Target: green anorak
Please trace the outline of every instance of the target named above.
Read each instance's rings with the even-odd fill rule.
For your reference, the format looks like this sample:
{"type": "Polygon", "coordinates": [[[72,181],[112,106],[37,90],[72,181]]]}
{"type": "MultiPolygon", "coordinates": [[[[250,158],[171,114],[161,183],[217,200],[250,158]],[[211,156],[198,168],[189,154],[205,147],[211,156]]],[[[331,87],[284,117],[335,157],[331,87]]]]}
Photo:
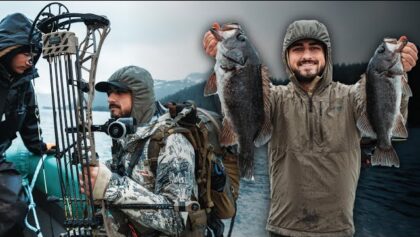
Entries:
{"type": "MultiPolygon", "coordinates": [[[[267,228],[270,232],[288,236],[352,236],[355,231],[353,219],[353,209],[361,165],[361,153],[360,146],[361,134],[356,125],[357,121],[364,110],[365,104],[365,96],[360,87],[362,80],[353,85],[345,85],[337,82],[333,82],[330,38],[325,26],[314,19],[292,22],[287,31],[283,45],[283,58],[285,65],[288,65],[288,60],[287,50],[290,45],[299,40],[308,38],[318,40],[325,44],[326,54],[326,65],[324,71],[311,95],[306,92],[299,83],[290,68],[287,69],[291,83],[285,86],[276,86],[272,88],[271,97],[271,119],[273,127],[273,134],[268,146],[269,169],[271,189],[271,206],[268,219],[267,228]]],[[[406,117],[408,97],[402,98],[401,110],[406,117]]]]}

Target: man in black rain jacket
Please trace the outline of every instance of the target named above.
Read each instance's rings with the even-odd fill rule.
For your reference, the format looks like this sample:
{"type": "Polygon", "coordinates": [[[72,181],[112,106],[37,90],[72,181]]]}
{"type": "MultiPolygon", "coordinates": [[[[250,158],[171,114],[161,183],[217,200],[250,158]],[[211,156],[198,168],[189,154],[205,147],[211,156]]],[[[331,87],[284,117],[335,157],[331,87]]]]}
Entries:
{"type": "Polygon", "coordinates": [[[37,69],[33,66],[37,61],[39,57],[41,49],[40,41],[41,37],[40,32],[36,30],[30,43],[29,38],[32,22],[22,14],[18,13],[14,13],[5,17],[0,23],[0,140],[0,236],[22,236],[23,222],[26,213],[27,207],[26,203],[21,198],[22,189],[21,182],[21,176],[12,163],[5,161],[5,152],[10,147],[18,131],[28,150],[35,154],[42,155],[53,148],[53,144],[45,144],[42,140],[38,120],[38,109],[35,98],[34,89],[31,81],[38,76],[37,69]]]}

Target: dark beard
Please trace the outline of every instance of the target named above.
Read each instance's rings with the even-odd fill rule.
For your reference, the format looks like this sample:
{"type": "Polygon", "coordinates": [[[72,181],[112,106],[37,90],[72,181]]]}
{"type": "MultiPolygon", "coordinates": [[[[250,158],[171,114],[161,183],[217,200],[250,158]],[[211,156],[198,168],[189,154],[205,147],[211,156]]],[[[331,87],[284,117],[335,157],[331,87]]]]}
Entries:
{"type": "Polygon", "coordinates": [[[297,80],[301,83],[308,83],[312,82],[315,78],[316,76],[311,77],[307,77],[302,75],[297,71],[294,71],[295,76],[297,80]]]}
{"type": "Polygon", "coordinates": [[[311,77],[307,77],[300,74],[297,70],[293,71],[293,72],[295,76],[298,81],[298,82],[303,83],[309,83],[313,81],[317,76],[322,77],[323,71],[324,73],[325,68],[321,68],[323,69],[321,70],[320,71],[317,75],[311,77]]]}

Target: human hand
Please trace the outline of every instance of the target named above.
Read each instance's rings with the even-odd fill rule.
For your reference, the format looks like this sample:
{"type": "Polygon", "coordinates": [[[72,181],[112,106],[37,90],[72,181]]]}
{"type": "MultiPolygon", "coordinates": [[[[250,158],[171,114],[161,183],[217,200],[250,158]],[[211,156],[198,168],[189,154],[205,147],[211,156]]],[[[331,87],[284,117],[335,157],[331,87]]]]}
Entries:
{"type": "MultiPolygon", "coordinates": [[[[203,39],[203,47],[205,50],[206,54],[207,54],[212,57],[215,57],[217,52],[217,45],[218,41],[214,35],[212,34],[210,30],[206,32],[203,39]]],[[[220,25],[217,23],[213,23],[212,28],[216,30],[218,30],[220,29],[220,25]]]]}
{"type": "Polygon", "coordinates": [[[56,145],[52,143],[46,143],[46,149],[45,154],[52,155],[50,154],[55,154],[56,150],[56,145]]]}
{"type": "Polygon", "coordinates": [[[416,64],[417,59],[418,61],[418,51],[416,46],[412,42],[408,42],[403,48],[401,52],[401,59],[403,66],[404,73],[405,72],[409,72],[416,64]]]}
{"type": "Polygon", "coordinates": [[[52,143],[46,143],[46,146],[47,150],[55,149],[56,147],[56,145],[52,143]]]}
{"type": "Polygon", "coordinates": [[[211,177],[211,189],[218,192],[223,192],[226,182],[226,174],[225,169],[221,160],[220,159],[216,159],[216,160],[211,162],[212,166],[211,177]]]}
{"type": "MultiPolygon", "coordinates": [[[[89,187],[88,169],[85,166],[82,173],[79,173],[80,189],[81,192],[86,194],[86,195],[90,196],[89,187]]],[[[97,166],[89,166],[90,177],[90,181],[92,190],[93,191],[96,181],[99,171],[99,167],[97,166]]]]}

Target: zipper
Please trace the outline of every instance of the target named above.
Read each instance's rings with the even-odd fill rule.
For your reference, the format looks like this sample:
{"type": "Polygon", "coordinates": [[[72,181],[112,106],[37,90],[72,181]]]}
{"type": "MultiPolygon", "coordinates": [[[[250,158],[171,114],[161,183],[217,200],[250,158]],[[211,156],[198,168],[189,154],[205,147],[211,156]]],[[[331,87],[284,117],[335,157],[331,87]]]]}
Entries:
{"type": "Polygon", "coordinates": [[[313,105],[312,96],[309,96],[308,94],[309,100],[309,112],[312,113],[312,112],[313,108],[312,110],[313,105]]]}
{"type": "Polygon", "coordinates": [[[313,113],[312,115],[313,108],[312,110],[313,105],[312,96],[311,96],[307,93],[306,93],[309,98],[309,130],[309,134],[310,142],[309,140],[310,146],[311,151],[313,148],[314,139],[313,138],[313,125],[314,127],[313,120],[313,113]]]}
{"type": "Polygon", "coordinates": [[[322,101],[320,101],[320,107],[319,111],[320,115],[319,123],[320,135],[321,143],[324,139],[323,140],[323,135],[322,122],[323,122],[322,119],[322,101]]]}

